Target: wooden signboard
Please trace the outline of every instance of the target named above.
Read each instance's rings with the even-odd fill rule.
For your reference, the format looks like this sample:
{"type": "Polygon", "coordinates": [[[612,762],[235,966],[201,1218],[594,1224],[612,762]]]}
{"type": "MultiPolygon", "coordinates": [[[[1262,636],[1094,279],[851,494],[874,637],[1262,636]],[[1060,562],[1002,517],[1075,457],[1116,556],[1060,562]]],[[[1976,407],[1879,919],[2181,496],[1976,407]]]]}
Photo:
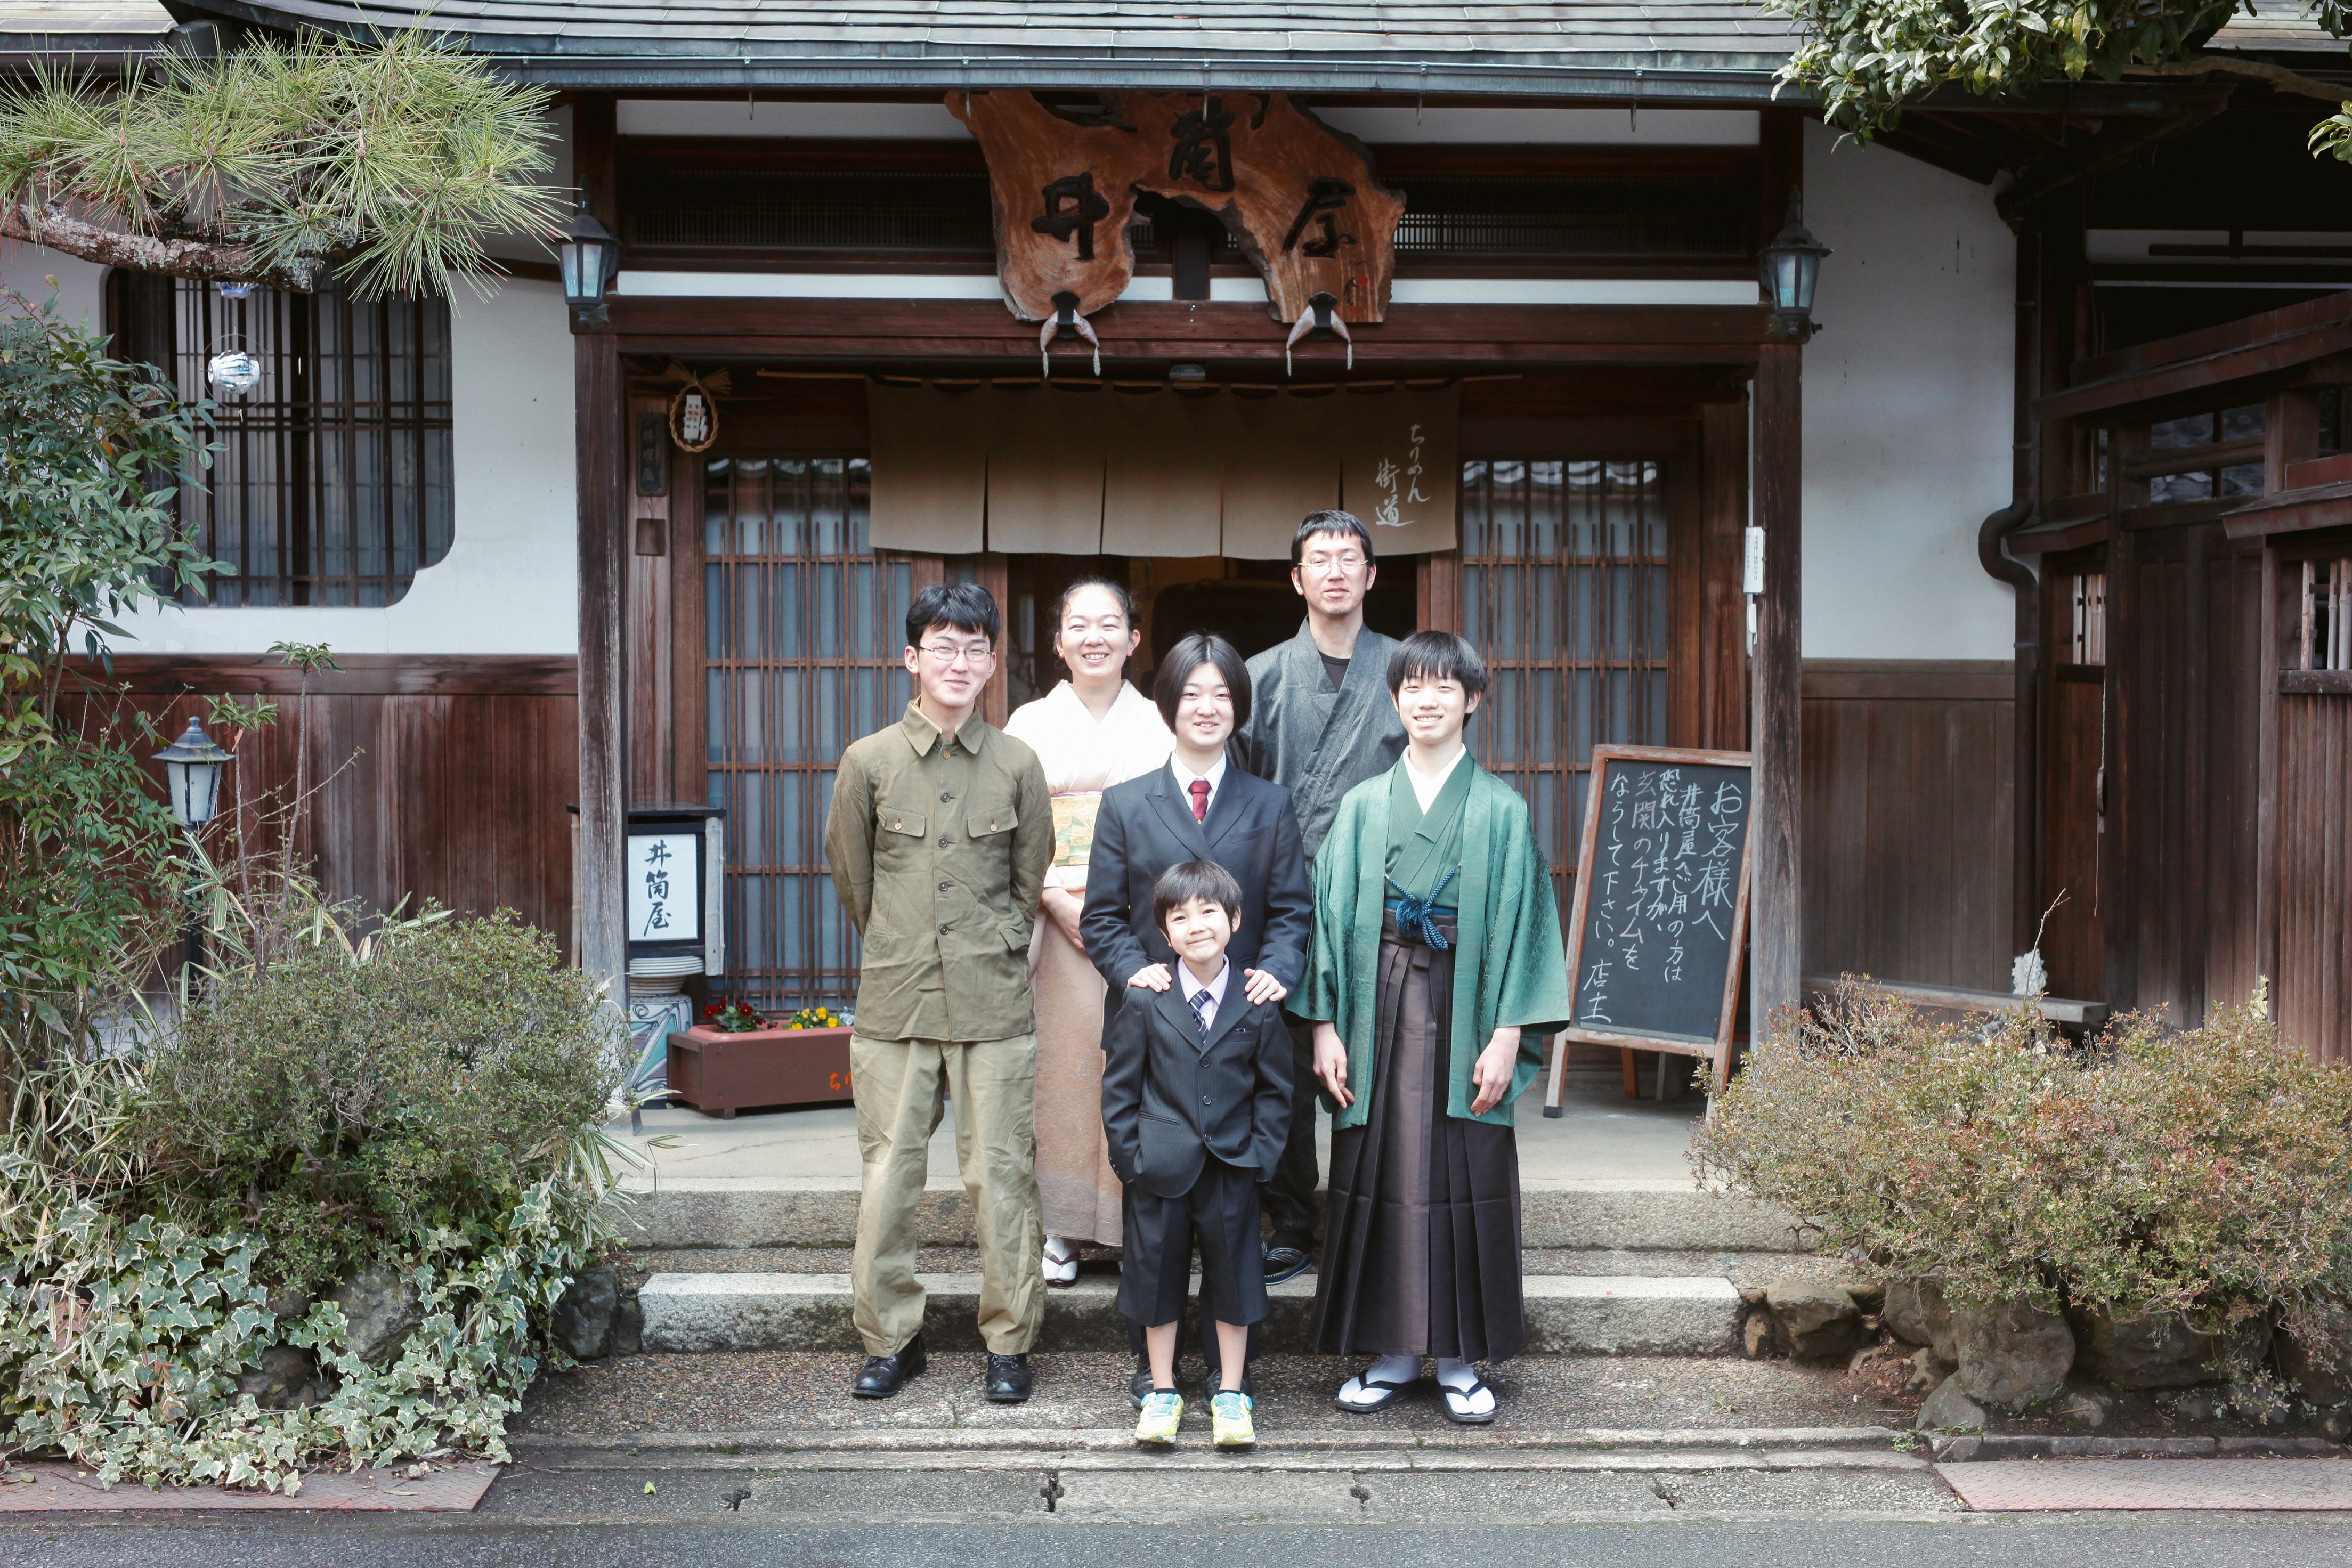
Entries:
{"type": "Polygon", "coordinates": [[[1074,294],[1077,314],[1088,316],[1119,298],[1133,277],[1134,260],[1128,235],[1138,193],[1153,193],[1217,214],[1265,280],[1272,315],[1295,323],[1318,292],[1333,295],[1339,317],[1352,323],[1383,320],[1393,274],[1393,235],[1405,205],[1402,195],[1379,184],[1369,150],[1277,93],[1128,93],[1104,122],[1082,124],[1059,117],[1025,90],[950,93],[947,106],[971,127],[989,164],[1000,274],[1008,305],[1020,319],[1042,321],[1055,315],[1055,295],[1074,294]]]}
{"type": "Polygon", "coordinates": [[[1606,746],[1594,747],[1567,951],[1573,991],[1572,1021],[1555,1042],[1545,1113],[1559,1114],[1567,1044],[1573,1041],[1712,1058],[1716,1088],[1727,1082],[1747,931],[1751,852],[1752,756],[1744,752],[1606,746]]]}

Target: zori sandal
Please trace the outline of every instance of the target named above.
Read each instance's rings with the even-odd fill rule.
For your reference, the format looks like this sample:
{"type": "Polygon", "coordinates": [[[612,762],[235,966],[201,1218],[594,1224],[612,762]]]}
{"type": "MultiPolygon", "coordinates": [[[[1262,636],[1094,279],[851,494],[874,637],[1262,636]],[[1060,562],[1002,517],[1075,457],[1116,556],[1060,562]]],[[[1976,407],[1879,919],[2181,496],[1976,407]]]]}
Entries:
{"type": "Polygon", "coordinates": [[[1475,1426],[1490,1424],[1495,1421],[1499,1404],[1489,1386],[1473,1374],[1473,1381],[1467,1388],[1460,1388],[1441,1380],[1438,1385],[1443,1411],[1449,1420],[1458,1425],[1475,1426]],[[1481,1393],[1486,1396],[1484,1410],[1479,1409],[1477,1397],[1481,1393]]]}
{"type": "Polygon", "coordinates": [[[1422,1380],[1417,1378],[1401,1382],[1369,1380],[1360,1375],[1347,1381],[1334,1397],[1337,1407],[1354,1414],[1374,1413],[1394,1403],[1422,1380]]]}

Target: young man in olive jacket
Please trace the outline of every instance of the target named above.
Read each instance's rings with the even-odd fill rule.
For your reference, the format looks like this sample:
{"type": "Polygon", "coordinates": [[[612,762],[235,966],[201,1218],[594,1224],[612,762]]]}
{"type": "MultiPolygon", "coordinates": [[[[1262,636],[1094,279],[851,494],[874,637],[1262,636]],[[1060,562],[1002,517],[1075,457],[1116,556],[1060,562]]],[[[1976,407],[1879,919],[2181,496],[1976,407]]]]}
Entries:
{"type": "Polygon", "coordinates": [[[1031,925],[1054,852],[1054,825],[1045,772],[1031,748],[979,719],[975,709],[993,669],[1001,618],[992,596],[973,584],[926,587],[908,612],[905,661],[919,688],[900,724],[853,743],[838,765],[825,841],[836,893],[864,938],[851,1060],[863,1172],[852,1273],[856,1322],[870,1357],[852,1387],[859,1397],[887,1397],[924,1369],[924,1288],[917,1281],[915,1218],[944,1097],[952,1098],[960,1167],[973,1212],[984,1280],[977,1315],[988,1353],[983,1389],[997,1403],[1027,1399],[1033,1385],[1027,1357],[1043,1320],[1042,1217],[1034,1171],[1034,1106],[1036,1047],[1028,971],[1031,925]]]}

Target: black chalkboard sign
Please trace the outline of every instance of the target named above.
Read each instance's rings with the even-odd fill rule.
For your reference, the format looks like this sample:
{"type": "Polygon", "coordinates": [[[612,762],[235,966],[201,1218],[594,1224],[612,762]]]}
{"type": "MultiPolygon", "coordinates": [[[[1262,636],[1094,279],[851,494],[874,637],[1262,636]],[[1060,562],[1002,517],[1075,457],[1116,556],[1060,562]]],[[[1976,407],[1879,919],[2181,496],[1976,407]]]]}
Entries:
{"type": "Polygon", "coordinates": [[[1594,748],[1567,952],[1574,988],[1573,1017],[1556,1048],[1547,1108],[1559,1106],[1565,1043],[1571,1040],[1713,1058],[1717,1086],[1727,1076],[1745,941],[1748,894],[1752,758],[1748,753],[1606,746],[1594,748]]]}

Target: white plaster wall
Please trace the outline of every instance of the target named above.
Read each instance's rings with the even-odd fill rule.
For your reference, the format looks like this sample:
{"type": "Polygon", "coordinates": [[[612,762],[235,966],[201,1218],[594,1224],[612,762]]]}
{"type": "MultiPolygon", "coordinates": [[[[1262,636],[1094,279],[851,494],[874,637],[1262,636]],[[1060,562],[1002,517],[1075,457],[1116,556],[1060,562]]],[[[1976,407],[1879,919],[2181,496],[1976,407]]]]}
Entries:
{"type": "Polygon", "coordinates": [[[1985,516],[2011,502],[2014,242],[1984,187],[1880,147],[1834,146],[1832,134],[1809,122],[1805,150],[1806,224],[1835,253],[1823,265],[1815,312],[1826,329],[1804,350],[1802,653],[1809,659],[2012,659],[2014,595],[1985,574],[1976,558],[1976,532],[1985,516]]]}
{"type": "Polygon", "coordinates": [[[96,330],[103,328],[102,283],[105,270],[99,266],[42,247],[0,240],[0,283],[18,293],[37,307],[54,298],[60,316],[66,320],[96,330]],[[54,289],[47,280],[52,276],[58,280],[54,289]]]}
{"type": "Polygon", "coordinates": [[[571,654],[576,652],[573,358],[566,312],[557,285],[509,278],[485,302],[460,285],[452,293],[454,543],[442,561],[419,572],[403,599],[383,609],[171,607],[148,611],[127,620],[121,651],[255,653],[281,640],[327,643],[341,653],[571,654]]]}

